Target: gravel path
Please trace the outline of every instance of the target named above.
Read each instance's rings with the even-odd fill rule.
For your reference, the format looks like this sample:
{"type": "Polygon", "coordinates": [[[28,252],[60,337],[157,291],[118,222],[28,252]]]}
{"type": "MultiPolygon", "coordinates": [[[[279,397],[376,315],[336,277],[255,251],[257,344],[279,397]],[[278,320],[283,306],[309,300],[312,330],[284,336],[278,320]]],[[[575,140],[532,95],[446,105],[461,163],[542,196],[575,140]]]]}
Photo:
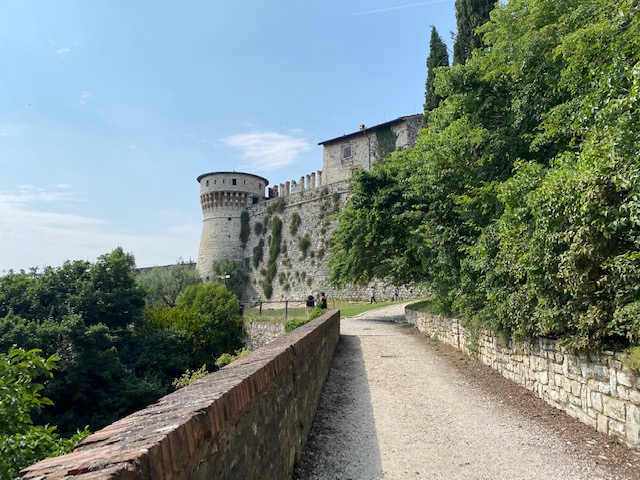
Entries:
{"type": "Polygon", "coordinates": [[[403,319],[404,303],[341,320],[341,337],[301,463],[294,472],[293,479],[492,479],[524,480],[529,479],[640,479],[640,454],[604,436],[547,405],[522,388],[504,379],[498,374],[446,346],[431,341],[412,328],[394,323],[403,319]]]}

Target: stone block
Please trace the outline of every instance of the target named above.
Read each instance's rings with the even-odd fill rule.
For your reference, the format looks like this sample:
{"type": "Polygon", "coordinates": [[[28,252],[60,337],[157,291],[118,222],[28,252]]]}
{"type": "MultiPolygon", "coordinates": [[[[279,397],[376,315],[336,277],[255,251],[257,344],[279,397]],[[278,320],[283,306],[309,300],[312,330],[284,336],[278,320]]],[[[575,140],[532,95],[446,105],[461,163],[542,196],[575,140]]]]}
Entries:
{"type": "Polygon", "coordinates": [[[610,379],[609,383],[611,393],[616,392],[617,388],[617,373],[615,369],[611,369],[610,372],[610,379]]]}
{"type": "Polygon", "coordinates": [[[609,430],[609,420],[607,416],[603,414],[598,414],[597,419],[596,427],[599,432],[606,434],[608,434],[609,430]]]}
{"type": "Polygon", "coordinates": [[[610,385],[607,383],[599,383],[598,386],[598,391],[606,395],[610,395],[611,393],[610,385]]]}
{"type": "Polygon", "coordinates": [[[625,423],[609,419],[609,427],[608,434],[611,435],[622,438],[626,438],[625,423]]]}
{"type": "Polygon", "coordinates": [[[633,445],[640,445],[640,408],[635,405],[627,405],[626,420],[626,438],[629,443],[633,445]]]}
{"type": "Polygon", "coordinates": [[[591,391],[590,394],[590,401],[591,407],[601,413],[605,412],[604,411],[603,402],[603,398],[602,394],[596,391],[591,391]]]}
{"type": "Polygon", "coordinates": [[[625,422],[626,418],[626,407],[625,403],[621,400],[609,397],[610,396],[602,396],[603,404],[603,410],[604,414],[610,418],[619,422],[625,422]]]}
{"type": "Polygon", "coordinates": [[[640,405],[640,392],[636,389],[631,389],[629,393],[629,399],[632,403],[636,405],[640,405]]]}
{"type": "Polygon", "coordinates": [[[582,385],[580,382],[576,381],[571,381],[570,384],[570,391],[572,395],[580,397],[582,389],[582,385]]]}
{"type": "Polygon", "coordinates": [[[582,372],[582,376],[586,379],[596,379],[602,381],[609,381],[610,375],[609,368],[605,365],[597,364],[583,363],[581,368],[582,372]]]}
{"type": "Polygon", "coordinates": [[[544,371],[540,372],[538,379],[541,384],[545,385],[549,383],[549,376],[548,371],[544,371]]]}
{"type": "Polygon", "coordinates": [[[624,371],[618,371],[617,374],[617,383],[626,387],[630,387],[634,386],[634,382],[633,379],[629,373],[624,371]]]}
{"type": "Polygon", "coordinates": [[[616,392],[618,397],[622,400],[627,401],[629,401],[630,397],[630,391],[628,388],[621,385],[618,385],[616,392]]]}

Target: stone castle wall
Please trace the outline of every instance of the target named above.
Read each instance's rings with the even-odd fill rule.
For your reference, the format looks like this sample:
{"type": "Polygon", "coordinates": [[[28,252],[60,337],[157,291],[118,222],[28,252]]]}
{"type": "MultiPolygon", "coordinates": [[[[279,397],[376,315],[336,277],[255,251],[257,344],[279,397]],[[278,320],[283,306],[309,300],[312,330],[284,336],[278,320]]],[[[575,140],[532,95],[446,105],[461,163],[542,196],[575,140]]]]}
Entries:
{"type": "Polygon", "coordinates": [[[294,193],[252,206],[248,209],[250,221],[250,236],[244,252],[244,257],[250,279],[245,298],[265,301],[300,300],[311,294],[316,295],[322,290],[330,296],[336,293],[329,287],[326,275],[325,265],[328,254],[328,239],[335,226],[335,222],[331,218],[346,200],[347,194],[347,184],[342,182],[326,186],[300,190],[294,193]],[[276,241],[273,237],[273,227],[276,218],[282,222],[280,245],[280,252],[275,263],[275,276],[271,281],[272,293],[269,299],[265,293],[263,285],[268,277],[270,253],[271,242],[276,241]]]}
{"type": "MultiPolygon", "coordinates": [[[[290,181],[272,186],[264,196],[269,180],[256,175],[237,172],[213,172],[199,176],[203,223],[197,269],[203,279],[212,280],[212,264],[214,260],[232,259],[244,262],[250,281],[241,301],[264,301],[303,300],[309,295],[316,297],[323,291],[330,298],[361,300],[371,298],[371,287],[376,287],[376,296],[380,299],[393,299],[395,286],[383,281],[360,286],[349,286],[339,291],[330,288],[325,267],[328,254],[328,241],[336,223],[332,216],[343,206],[348,196],[348,182],[355,169],[369,170],[374,163],[393,151],[414,145],[424,121],[421,114],[396,119],[367,129],[364,124],[359,131],[323,143],[323,169],[290,181]],[[240,238],[242,228],[246,228],[247,212],[249,220],[249,237],[244,245],[240,238]],[[273,224],[282,221],[281,236],[273,239],[273,224]],[[273,240],[279,247],[277,258],[270,254],[273,240]],[[346,150],[350,156],[344,158],[346,150]]],[[[412,297],[410,287],[400,286],[402,299],[412,297]]]]}
{"type": "Polygon", "coordinates": [[[572,353],[552,340],[542,338],[528,343],[506,344],[497,336],[487,331],[475,335],[465,329],[458,319],[419,312],[407,308],[405,312],[407,321],[414,324],[423,332],[457,348],[478,359],[511,380],[533,392],[548,403],[601,432],[621,439],[632,446],[640,446],[640,379],[628,368],[623,365],[623,353],[608,352],[584,354],[572,353]]]}
{"type": "MultiPolygon", "coordinates": [[[[339,290],[332,288],[329,284],[326,268],[329,250],[328,242],[337,222],[331,217],[340,210],[348,196],[348,182],[339,182],[334,184],[305,189],[249,207],[250,234],[244,253],[244,261],[250,280],[242,300],[253,301],[265,301],[304,300],[309,294],[317,298],[322,291],[331,299],[369,300],[372,286],[376,287],[377,300],[391,300],[396,286],[382,281],[360,286],[349,285],[339,290]],[[280,253],[275,262],[276,273],[271,282],[272,293],[269,299],[263,286],[269,275],[269,262],[273,223],[276,217],[282,222],[280,253]],[[253,256],[260,257],[255,251],[262,251],[262,260],[256,262],[253,256]]],[[[408,286],[401,288],[401,297],[407,298],[413,294],[408,286]]]]}

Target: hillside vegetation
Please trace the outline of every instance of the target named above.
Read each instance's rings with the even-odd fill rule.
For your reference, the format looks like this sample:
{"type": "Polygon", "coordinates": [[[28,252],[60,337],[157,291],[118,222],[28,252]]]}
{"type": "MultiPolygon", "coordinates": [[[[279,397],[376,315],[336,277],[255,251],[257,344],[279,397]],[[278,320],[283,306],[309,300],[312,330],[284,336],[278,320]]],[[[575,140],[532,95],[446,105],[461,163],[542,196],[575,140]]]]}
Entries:
{"type": "Polygon", "coordinates": [[[369,172],[359,171],[352,180],[352,194],[333,237],[329,267],[332,280],[337,287],[349,282],[365,283],[374,278],[392,278],[394,283],[421,282],[430,288],[436,310],[460,314],[468,326],[487,327],[514,337],[554,336],[576,350],[640,344],[640,36],[638,1],[588,0],[512,0],[498,4],[480,30],[485,47],[474,51],[466,63],[437,69],[434,84],[440,103],[425,114],[427,124],[414,148],[394,153],[369,172]]]}
{"type": "Polygon", "coordinates": [[[199,369],[213,371],[218,357],[242,348],[242,327],[237,297],[220,283],[202,283],[193,269],[181,264],[165,269],[156,269],[140,276],[134,274],[134,257],[117,247],[113,252],[101,256],[93,263],[84,260],[68,261],[59,267],[48,267],[42,272],[9,272],[0,277],[0,404],[3,414],[0,424],[0,480],[14,478],[18,470],[42,458],[68,451],[87,434],[153,402],[174,389],[173,382],[185,373],[199,369]]]}

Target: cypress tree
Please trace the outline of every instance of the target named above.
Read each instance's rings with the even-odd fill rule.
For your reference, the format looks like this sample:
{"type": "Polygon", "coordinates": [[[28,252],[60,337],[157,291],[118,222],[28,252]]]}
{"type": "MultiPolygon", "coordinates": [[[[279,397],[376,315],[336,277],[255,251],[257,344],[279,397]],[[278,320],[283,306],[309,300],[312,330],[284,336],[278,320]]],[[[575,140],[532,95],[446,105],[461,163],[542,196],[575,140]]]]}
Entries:
{"type": "Polygon", "coordinates": [[[484,24],[490,19],[489,14],[496,4],[496,0],[456,0],[455,4],[457,28],[457,33],[453,50],[453,64],[464,64],[471,56],[473,50],[485,47],[481,37],[475,32],[476,28],[484,24]]]}
{"type": "Polygon", "coordinates": [[[425,99],[424,107],[425,121],[428,112],[432,110],[438,106],[442,98],[435,93],[434,85],[435,75],[435,68],[449,65],[449,58],[446,46],[434,26],[432,26],[430,41],[430,51],[426,62],[427,72],[425,99]]]}

